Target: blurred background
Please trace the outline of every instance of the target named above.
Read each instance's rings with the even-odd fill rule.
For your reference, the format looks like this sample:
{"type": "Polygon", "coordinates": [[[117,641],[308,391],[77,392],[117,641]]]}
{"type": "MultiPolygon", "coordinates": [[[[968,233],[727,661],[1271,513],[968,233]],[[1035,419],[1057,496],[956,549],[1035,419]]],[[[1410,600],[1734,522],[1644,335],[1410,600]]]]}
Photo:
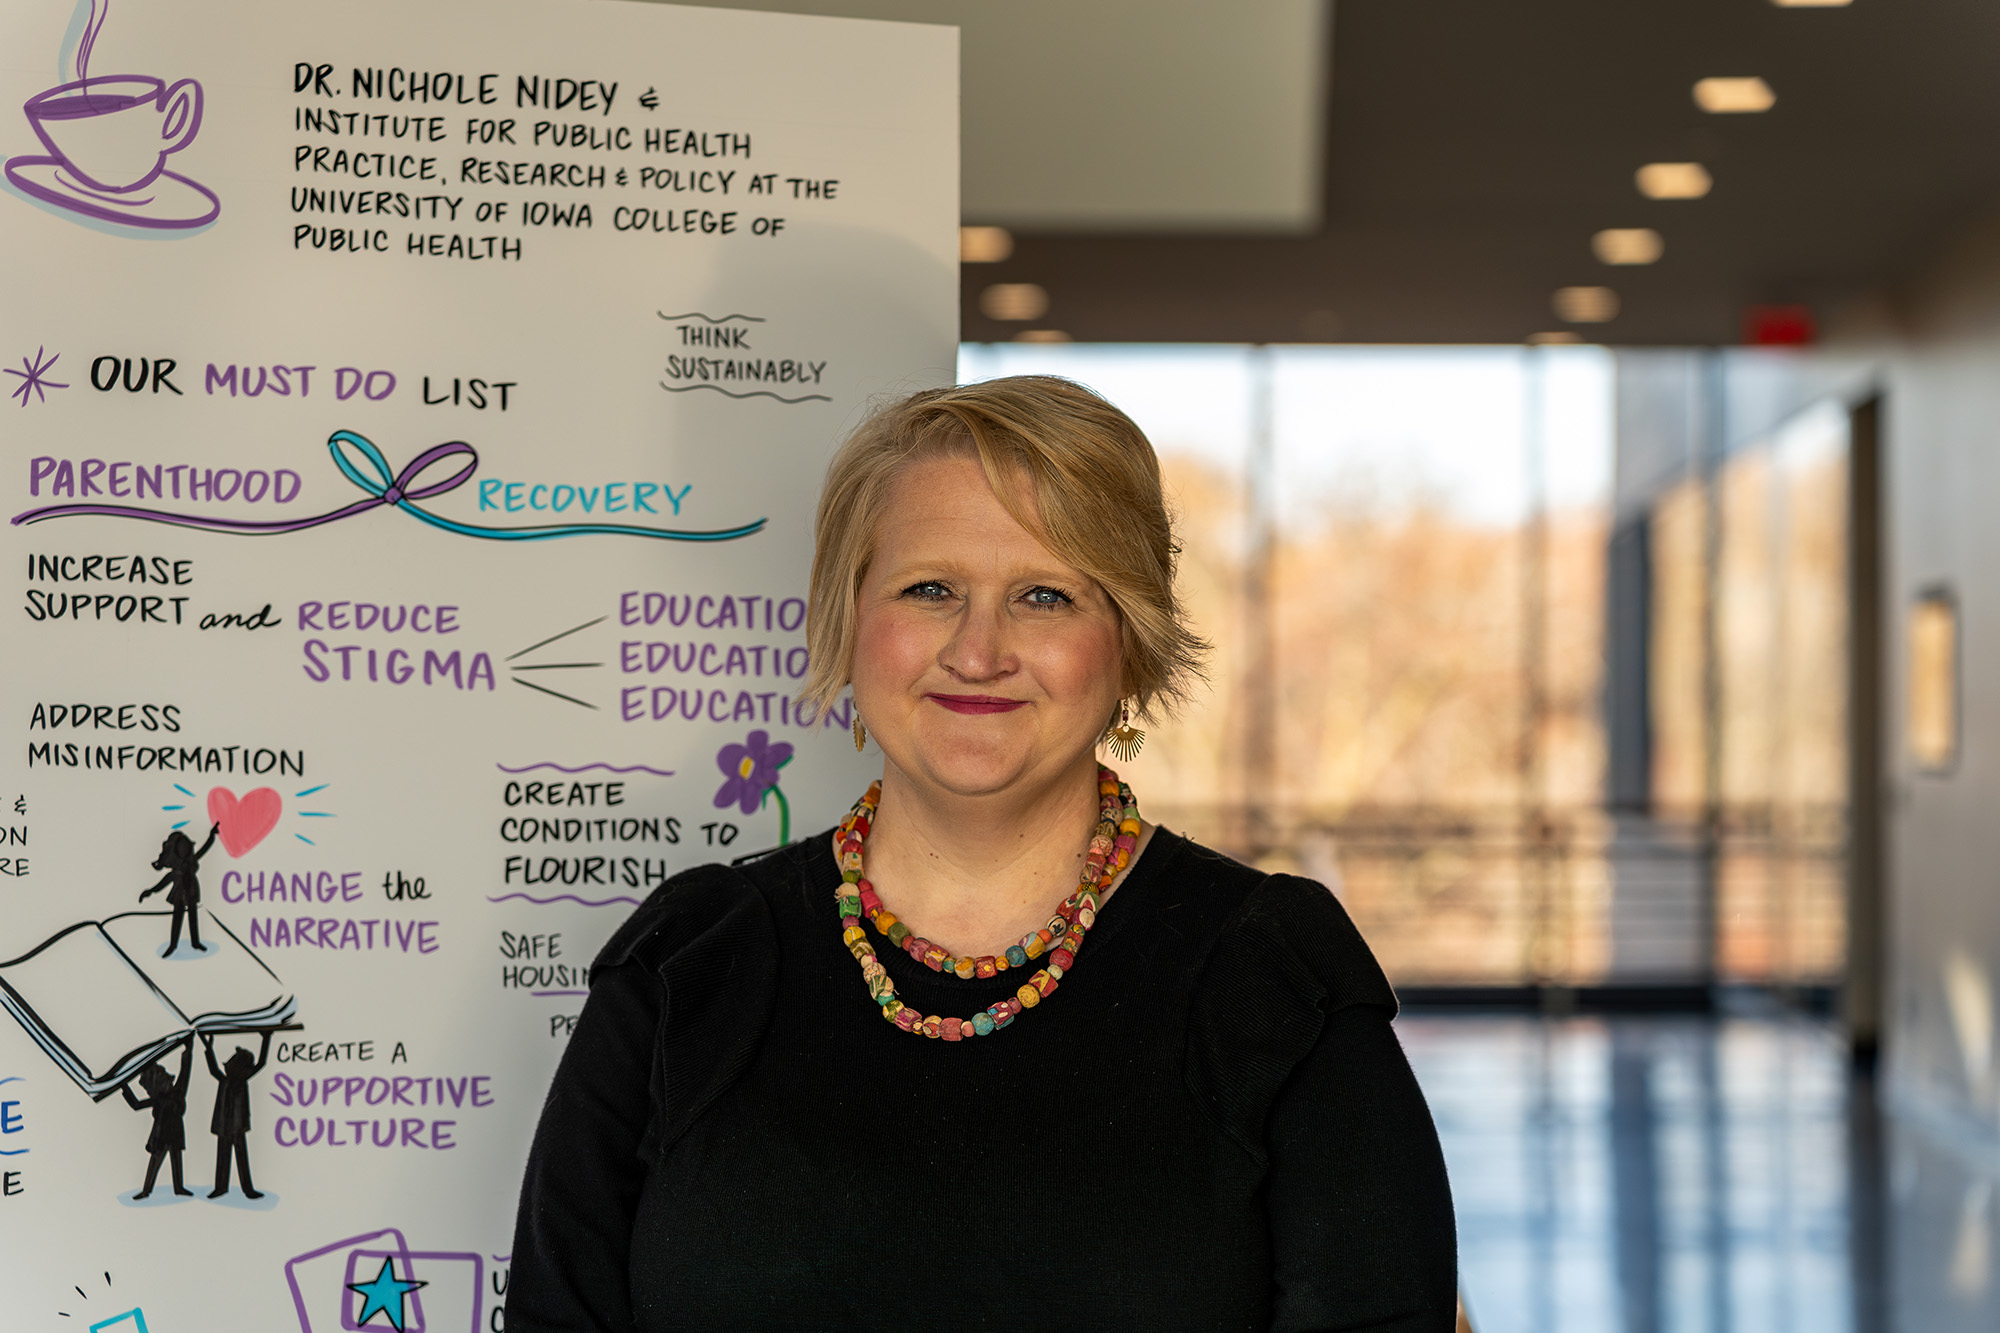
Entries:
{"type": "Polygon", "coordinates": [[[2000,956],[2000,702],[1982,653],[2000,622],[2000,116],[2000,8],[1973,0],[1235,0],[777,0],[741,6],[960,24],[963,33],[963,379],[1036,371],[1075,377],[1125,407],[1158,445],[1182,526],[1184,595],[1216,649],[1210,688],[1180,717],[1158,721],[1130,775],[1150,816],[1256,863],[1327,882],[1360,924],[1405,1000],[1398,1030],[1431,1100],[1454,1176],[1467,1321],[1477,1330],[1992,1330],[2000,1327],[2000,1116],[1994,989],[2000,956]]]}

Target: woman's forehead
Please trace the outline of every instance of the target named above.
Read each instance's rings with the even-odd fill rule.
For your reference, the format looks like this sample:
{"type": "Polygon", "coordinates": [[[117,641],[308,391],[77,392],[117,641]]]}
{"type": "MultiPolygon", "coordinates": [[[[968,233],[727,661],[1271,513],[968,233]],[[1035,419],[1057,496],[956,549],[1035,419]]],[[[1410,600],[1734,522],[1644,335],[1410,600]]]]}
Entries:
{"type": "Polygon", "coordinates": [[[912,564],[954,568],[995,567],[1014,574],[1028,569],[1078,576],[1076,569],[1054,552],[1004,508],[975,472],[976,485],[912,486],[887,506],[877,526],[874,561],[897,569],[912,564]]]}

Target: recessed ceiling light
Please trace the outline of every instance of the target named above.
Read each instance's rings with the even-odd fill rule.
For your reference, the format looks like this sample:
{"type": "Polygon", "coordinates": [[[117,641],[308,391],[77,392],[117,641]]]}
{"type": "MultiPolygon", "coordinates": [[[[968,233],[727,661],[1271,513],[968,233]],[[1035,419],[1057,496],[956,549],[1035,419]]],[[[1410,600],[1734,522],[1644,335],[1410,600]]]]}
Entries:
{"type": "Polygon", "coordinates": [[[1015,342],[1050,344],[1067,343],[1072,341],[1071,335],[1062,330],[1040,328],[1020,331],[1015,338],[1015,342]]]}
{"type": "Polygon", "coordinates": [[[1709,173],[1701,164],[1692,162],[1660,162],[1643,165],[1636,173],[1636,182],[1641,193],[1652,199],[1694,199],[1703,197],[1711,190],[1713,182],[1709,173]]]}
{"type": "Polygon", "coordinates": [[[1843,7],[1849,5],[1853,0],[1772,0],[1773,4],[1779,7],[1843,7]]]}
{"type": "Polygon", "coordinates": [[[1570,345],[1581,344],[1584,340],[1581,335],[1573,331],[1560,330],[1539,332],[1529,335],[1526,341],[1529,345],[1570,345]]]}
{"type": "Polygon", "coordinates": [[[1701,79],[1694,85],[1693,96],[1696,103],[1703,111],[1713,114],[1759,113],[1769,110],[1776,102],[1775,93],[1761,77],[1713,77],[1701,79]]]}
{"type": "Polygon", "coordinates": [[[1615,318],[1621,308],[1618,294],[1606,286],[1573,286],[1559,289],[1553,294],[1552,307],[1560,319],[1572,323],[1603,323],[1615,318]]]}
{"type": "Polygon", "coordinates": [[[995,226],[961,226],[960,231],[960,258],[962,263],[991,263],[1004,261],[1011,256],[1013,249],[1013,238],[1007,229],[995,226]]]}
{"type": "Polygon", "coordinates": [[[1601,262],[1611,265],[1647,265],[1656,262],[1663,254],[1663,241],[1659,232],[1650,228],[1615,228],[1601,230],[1592,237],[1592,248],[1595,255],[1601,262]]]}
{"type": "Polygon", "coordinates": [[[1001,321],[1030,321],[1039,319],[1049,308],[1049,296],[1043,287],[1032,283],[1000,283],[987,286],[981,293],[979,303],[981,311],[990,318],[1001,321]]]}

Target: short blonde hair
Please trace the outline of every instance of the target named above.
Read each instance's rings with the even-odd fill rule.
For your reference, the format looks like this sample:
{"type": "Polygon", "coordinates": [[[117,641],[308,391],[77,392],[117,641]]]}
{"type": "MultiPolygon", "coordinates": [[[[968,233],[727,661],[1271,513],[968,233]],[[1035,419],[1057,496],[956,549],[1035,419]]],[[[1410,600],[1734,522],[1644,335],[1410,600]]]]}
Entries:
{"type": "Polygon", "coordinates": [[[810,663],[801,701],[809,708],[828,709],[852,676],[858,590],[874,553],[879,522],[897,475],[913,462],[961,450],[976,454],[996,495],[1014,518],[1060,558],[1099,583],[1119,613],[1123,653],[1122,693],[1135,699],[1142,717],[1184,702],[1210,646],[1188,627],[1174,584],[1178,548],[1164,498],[1157,456],[1144,434],[1122,411],[1088,388],[1056,376],[1027,375],[914,393],[876,410],[842,445],[831,462],[818,507],[806,629],[810,663]]]}

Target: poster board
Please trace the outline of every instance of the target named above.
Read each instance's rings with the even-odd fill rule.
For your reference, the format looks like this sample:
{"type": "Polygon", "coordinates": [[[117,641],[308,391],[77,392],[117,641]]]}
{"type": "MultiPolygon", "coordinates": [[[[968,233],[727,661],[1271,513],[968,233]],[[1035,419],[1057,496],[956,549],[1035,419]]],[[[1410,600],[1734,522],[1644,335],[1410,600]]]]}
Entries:
{"type": "Polygon", "coordinates": [[[598,945],[649,890],[682,867],[751,852],[829,825],[867,780],[841,706],[818,718],[797,709],[812,506],[829,451],[875,397],[950,380],[956,335],[956,33],[946,28],[577,0],[317,6],[237,0],[23,0],[0,23],[1,119],[0,385],[5,457],[4,564],[15,580],[0,693],[0,1324],[19,1329],[499,1330],[521,1161],[598,945]]]}

